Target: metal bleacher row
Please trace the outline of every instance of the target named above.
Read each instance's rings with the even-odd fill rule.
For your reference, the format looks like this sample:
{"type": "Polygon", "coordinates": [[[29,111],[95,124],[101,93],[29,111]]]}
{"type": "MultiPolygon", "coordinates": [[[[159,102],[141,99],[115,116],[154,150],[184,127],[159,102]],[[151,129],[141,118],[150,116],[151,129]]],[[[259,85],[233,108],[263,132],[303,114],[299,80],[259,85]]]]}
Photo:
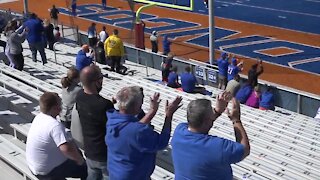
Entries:
{"type": "MultiPolygon", "coordinates": [[[[286,114],[270,111],[263,111],[245,106],[241,104],[242,120],[249,137],[251,145],[251,154],[245,160],[232,166],[235,180],[244,178],[251,179],[318,179],[320,172],[320,163],[319,125],[313,119],[306,116],[291,112],[286,114]]],[[[37,179],[30,173],[25,160],[25,153],[24,144],[17,143],[16,138],[25,141],[33,117],[39,113],[38,99],[44,91],[61,92],[60,80],[66,73],[68,67],[75,64],[75,57],[71,54],[76,54],[79,49],[74,47],[62,44],[57,45],[59,52],[57,56],[57,65],[54,61],[54,53],[49,50],[45,50],[49,60],[47,64],[43,66],[42,63],[34,63],[30,58],[31,54],[26,43],[24,43],[25,67],[25,71],[20,72],[0,63],[0,82],[4,88],[0,88],[0,101],[1,106],[0,121],[0,126],[9,134],[0,134],[0,156],[2,160],[9,164],[21,174],[30,179],[37,179]]],[[[169,100],[178,95],[183,96],[183,106],[178,110],[174,116],[172,133],[177,125],[182,122],[186,122],[186,109],[189,102],[194,99],[199,98],[206,98],[211,100],[215,105],[215,99],[198,94],[189,94],[170,88],[158,83],[148,80],[142,72],[142,67],[129,62],[127,66],[132,69],[137,69],[138,73],[133,76],[125,76],[101,69],[104,74],[108,73],[108,77],[103,80],[104,85],[100,94],[106,98],[110,99],[117,91],[126,86],[137,85],[144,88],[145,98],[143,109],[147,111],[149,106],[148,97],[153,95],[156,92],[160,92],[162,101],[160,105],[159,110],[152,123],[157,131],[161,131],[164,119],[164,100],[169,100]]],[[[171,156],[171,145],[167,149],[158,153],[156,169],[151,179],[173,179],[174,173],[171,156]]],[[[234,140],[234,135],[233,128],[226,115],[224,114],[214,122],[214,127],[210,130],[210,134],[234,140]]],[[[216,95],[221,91],[212,87],[206,87],[216,95]]],[[[159,79],[159,71],[154,70],[154,74],[152,78],[159,79]]],[[[99,65],[102,69],[106,65],[99,65]]],[[[277,110],[286,111],[278,107],[277,110]]]]}

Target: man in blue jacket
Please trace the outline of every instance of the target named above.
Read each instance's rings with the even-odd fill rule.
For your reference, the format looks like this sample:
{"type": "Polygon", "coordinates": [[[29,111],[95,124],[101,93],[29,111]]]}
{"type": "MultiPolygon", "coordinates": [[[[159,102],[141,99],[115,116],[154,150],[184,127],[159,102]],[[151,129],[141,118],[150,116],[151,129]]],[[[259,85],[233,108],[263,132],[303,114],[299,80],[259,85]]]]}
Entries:
{"type": "Polygon", "coordinates": [[[92,51],[90,55],[88,58],[87,53],[89,53],[89,46],[85,44],[86,45],[83,45],[81,50],[78,53],[76,57],[76,68],[79,72],[84,68],[87,66],[88,66],[93,63],[93,53],[92,51]]]}
{"type": "Polygon", "coordinates": [[[275,110],[275,101],[273,92],[272,94],[272,89],[273,89],[270,85],[264,93],[262,93],[261,98],[259,105],[259,109],[264,110],[275,110]]]}
{"type": "Polygon", "coordinates": [[[179,105],[182,99],[181,97],[176,97],[176,99],[170,103],[166,102],[165,111],[165,120],[161,134],[157,132],[150,126],[150,122],[156,113],[158,109],[160,101],[159,97],[159,93],[155,93],[153,97],[150,100],[150,111],[140,120],[135,116],[141,112],[141,107],[143,103],[143,95],[140,87],[136,86],[131,87],[126,87],[122,89],[117,93],[116,98],[118,105],[119,111],[113,110],[107,112],[108,121],[107,124],[106,143],[108,147],[108,164],[109,178],[113,180],[122,180],[126,179],[135,180],[150,180],[150,177],[154,170],[157,151],[161,150],[167,147],[169,141],[173,114],[180,107],[179,105]]]}
{"type": "Polygon", "coordinates": [[[38,18],[36,14],[32,13],[27,21],[23,24],[24,28],[27,28],[28,30],[27,38],[31,52],[32,52],[32,58],[34,62],[37,62],[37,52],[38,50],[41,56],[42,62],[44,64],[48,63],[47,62],[47,60],[44,48],[43,35],[44,37],[44,27],[41,20],[38,18]]]}

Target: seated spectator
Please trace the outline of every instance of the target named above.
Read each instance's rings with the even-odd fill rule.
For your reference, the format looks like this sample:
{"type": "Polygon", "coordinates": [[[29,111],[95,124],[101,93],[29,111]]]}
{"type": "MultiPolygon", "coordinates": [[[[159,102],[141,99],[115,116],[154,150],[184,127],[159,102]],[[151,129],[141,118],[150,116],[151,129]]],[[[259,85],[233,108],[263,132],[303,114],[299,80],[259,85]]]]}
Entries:
{"type": "Polygon", "coordinates": [[[172,67],[172,63],[174,56],[174,54],[173,53],[169,53],[167,57],[164,60],[163,58],[163,62],[161,64],[162,77],[162,81],[167,83],[168,82],[168,78],[170,71],[170,70],[172,67]]]}
{"type": "Polygon", "coordinates": [[[259,86],[255,86],[254,89],[249,97],[246,102],[246,105],[254,108],[259,108],[259,106],[260,98],[261,94],[259,86]]]}
{"type": "Polygon", "coordinates": [[[262,59],[261,61],[260,59],[259,64],[257,63],[253,65],[252,66],[248,73],[248,81],[252,82],[252,86],[254,87],[258,85],[258,78],[264,71],[262,64],[262,59]],[[259,67],[260,68],[258,72],[257,68],[258,70],[258,65],[259,67]]]}
{"type": "Polygon", "coordinates": [[[190,102],[187,108],[187,119],[188,123],[182,123],[177,126],[173,135],[171,143],[172,147],[172,156],[175,173],[175,179],[188,179],[192,180],[199,179],[203,179],[218,180],[227,179],[231,180],[233,178],[231,166],[229,165],[239,162],[249,155],[250,149],[249,140],[240,118],[240,104],[234,98],[232,111],[227,113],[234,130],[236,142],[208,134],[214,122],[224,111],[232,94],[224,92],[218,96],[216,103],[216,107],[212,108],[211,101],[206,99],[198,99],[190,102]]]}
{"type": "Polygon", "coordinates": [[[160,134],[152,129],[149,125],[156,113],[158,109],[160,101],[159,97],[160,93],[155,93],[153,97],[150,100],[150,111],[140,120],[135,116],[140,113],[143,102],[143,96],[140,87],[136,86],[131,87],[126,87],[120,90],[117,94],[116,99],[118,102],[119,111],[111,110],[107,112],[108,120],[107,124],[106,143],[108,147],[108,168],[110,179],[149,180],[151,175],[154,171],[157,151],[164,149],[168,144],[171,130],[172,118],[175,111],[180,107],[179,105],[182,99],[181,97],[177,97],[172,103],[166,103],[165,110],[165,118],[163,128],[160,134]]]}
{"type": "Polygon", "coordinates": [[[177,66],[173,66],[173,67],[168,77],[168,81],[167,86],[174,88],[178,88],[182,86],[179,84],[177,71],[177,69],[178,71],[177,66]]]}
{"type": "Polygon", "coordinates": [[[55,42],[59,42],[61,37],[60,31],[58,26],[54,28],[54,34],[55,42]]]}
{"type": "Polygon", "coordinates": [[[76,68],[79,72],[84,68],[87,66],[88,66],[93,63],[93,51],[90,51],[89,48],[89,46],[85,44],[86,45],[83,45],[81,50],[78,53],[76,57],[76,68]],[[88,58],[87,53],[89,53],[89,50],[90,52],[90,54],[88,58]]]}
{"type": "Polygon", "coordinates": [[[314,118],[317,122],[320,122],[320,107],[319,107],[317,112],[314,118]]]}
{"type": "Polygon", "coordinates": [[[74,68],[76,67],[72,67],[67,71],[67,76],[62,78],[61,80],[62,88],[62,110],[60,115],[60,119],[67,129],[70,129],[71,125],[71,120],[72,110],[76,100],[76,98],[79,92],[82,88],[79,84],[79,73],[77,69],[74,68]]]}
{"type": "Polygon", "coordinates": [[[32,173],[40,179],[64,179],[68,177],[79,178],[85,180],[87,176],[87,172],[84,158],[82,157],[73,141],[67,136],[64,126],[55,118],[61,112],[61,100],[57,93],[45,92],[40,98],[40,111],[42,112],[35,117],[28,133],[26,147],[26,158],[28,166],[32,173]]]}
{"type": "Polygon", "coordinates": [[[236,76],[235,74],[234,79],[230,80],[227,85],[226,90],[226,91],[231,93],[232,97],[235,97],[236,94],[240,88],[240,78],[239,74],[237,75],[236,76]]]}
{"type": "Polygon", "coordinates": [[[197,81],[195,76],[191,73],[191,69],[188,65],[185,69],[186,72],[181,74],[181,86],[184,92],[193,93],[200,93],[206,95],[207,93],[206,89],[203,87],[195,86],[197,85],[197,81]]]}
{"type": "Polygon", "coordinates": [[[228,80],[227,82],[228,68],[229,64],[228,59],[228,54],[224,52],[221,55],[220,59],[217,60],[217,61],[219,72],[218,76],[219,80],[218,88],[224,90],[226,88],[227,84],[228,80]]]}
{"type": "Polygon", "coordinates": [[[246,103],[247,99],[248,99],[252,92],[253,88],[250,82],[245,83],[241,88],[240,88],[236,94],[235,98],[242,104],[246,103]]]}
{"type": "Polygon", "coordinates": [[[103,81],[103,74],[98,66],[93,65],[84,68],[80,74],[80,79],[83,86],[83,91],[80,91],[76,99],[76,109],[78,112],[80,120],[80,128],[82,129],[82,133],[84,145],[84,153],[86,157],[86,161],[88,169],[88,180],[95,179],[101,179],[105,180],[108,179],[107,164],[107,147],[105,143],[106,127],[105,129],[107,120],[106,111],[114,108],[113,103],[110,101],[99,95],[99,93],[102,89],[103,81]]]}
{"type": "Polygon", "coordinates": [[[243,70],[243,62],[239,62],[241,63],[237,64],[237,59],[236,59],[233,57],[231,61],[231,63],[228,67],[228,81],[232,80],[234,77],[236,75],[243,70]]]}
{"type": "Polygon", "coordinates": [[[274,99],[274,95],[272,91],[273,88],[270,85],[264,93],[262,93],[261,98],[259,105],[259,109],[264,110],[275,110],[274,99]]]}
{"type": "Polygon", "coordinates": [[[106,58],[105,54],[104,45],[100,40],[97,44],[96,48],[95,49],[95,58],[96,62],[103,64],[106,64],[106,58]]]}

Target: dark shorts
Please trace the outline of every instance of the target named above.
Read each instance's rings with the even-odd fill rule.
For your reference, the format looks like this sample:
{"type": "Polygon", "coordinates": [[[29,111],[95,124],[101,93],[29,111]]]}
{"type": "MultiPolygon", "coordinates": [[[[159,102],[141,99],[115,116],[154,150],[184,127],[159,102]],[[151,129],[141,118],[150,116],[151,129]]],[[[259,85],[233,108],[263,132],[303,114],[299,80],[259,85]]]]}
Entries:
{"type": "Polygon", "coordinates": [[[219,82],[219,83],[223,84],[227,84],[227,77],[219,74],[218,76],[219,82]]]}

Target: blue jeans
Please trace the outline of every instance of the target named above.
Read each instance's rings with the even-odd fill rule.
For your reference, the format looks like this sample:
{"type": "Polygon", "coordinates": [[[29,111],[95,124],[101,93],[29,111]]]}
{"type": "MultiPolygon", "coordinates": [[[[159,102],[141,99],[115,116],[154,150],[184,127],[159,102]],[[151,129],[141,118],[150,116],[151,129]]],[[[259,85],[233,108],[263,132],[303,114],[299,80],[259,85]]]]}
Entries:
{"type": "Polygon", "coordinates": [[[52,170],[49,174],[45,175],[36,175],[36,177],[40,180],[66,180],[64,179],[69,177],[73,178],[81,178],[81,180],[85,180],[87,176],[87,168],[85,163],[82,165],[81,166],[77,165],[75,161],[68,159],[63,163],[52,170]]]}
{"type": "Polygon", "coordinates": [[[108,180],[107,162],[102,162],[91,160],[88,158],[86,159],[87,167],[87,171],[88,173],[87,180],[108,180]]]}
{"type": "Polygon", "coordinates": [[[37,52],[38,50],[41,56],[42,62],[43,64],[47,63],[47,60],[44,47],[44,43],[42,42],[39,42],[35,43],[29,43],[29,46],[32,53],[32,57],[33,61],[35,61],[36,63],[37,59],[37,52]]]}

